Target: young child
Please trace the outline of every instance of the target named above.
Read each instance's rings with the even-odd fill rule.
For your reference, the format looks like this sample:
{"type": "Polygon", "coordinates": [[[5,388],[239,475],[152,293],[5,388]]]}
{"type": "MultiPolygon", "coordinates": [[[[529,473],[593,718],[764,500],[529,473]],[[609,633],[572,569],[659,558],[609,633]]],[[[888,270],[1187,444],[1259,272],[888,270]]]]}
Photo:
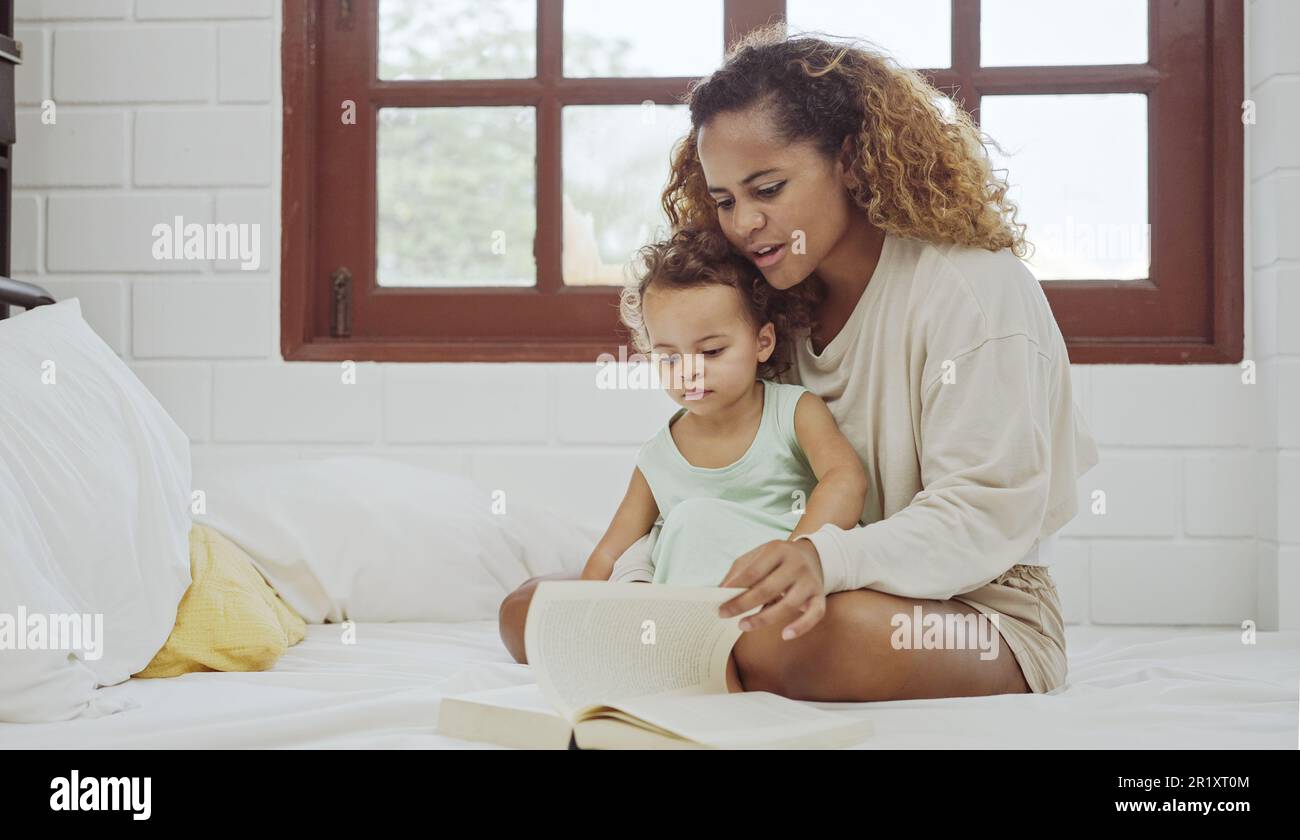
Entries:
{"type": "Polygon", "coordinates": [[[792,343],[809,322],[813,301],[808,294],[773,290],[747,258],[735,253],[719,234],[685,229],[640,251],[643,269],[623,294],[621,313],[637,351],[652,356],[670,398],[682,406],[639,452],[628,490],[609,527],[586,563],[581,578],[607,580],[622,553],[663,518],[663,524],[651,556],[654,583],[718,586],[739,556],[767,541],[792,539],[832,522],[846,529],[857,525],[865,503],[866,479],[862,464],[823,401],[802,386],[773,381],[790,365],[792,343]]]}

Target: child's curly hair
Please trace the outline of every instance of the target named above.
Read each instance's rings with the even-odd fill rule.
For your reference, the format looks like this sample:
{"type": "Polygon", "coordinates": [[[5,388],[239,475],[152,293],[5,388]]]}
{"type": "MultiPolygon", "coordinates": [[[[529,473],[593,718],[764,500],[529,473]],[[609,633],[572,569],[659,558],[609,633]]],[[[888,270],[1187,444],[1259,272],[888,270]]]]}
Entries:
{"type": "Polygon", "coordinates": [[[788,142],[810,140],[831,160],[839,156],[844,138],[852,138],[847,188],[873,225],[898,236],[997,250],[1008,248],[1023,258],[1029,249],[1005,180],[994,173],[986,145],[996,146],[959,107],[951,117],[939,108],[943,95],[920,75],[860,42],[842,46],[808,35],[787,38],[782,22],[752,30],[729,50],[720,69],[693,84],[684,98],[691,115],[691,131],[673,146],[670,178],[662,194],[662,205],[673,227],[718,228],[715,205],[708,192],[697,150],[699,128],[716,114],[760,107],[767,109],[779,135],[788,142]]]}
{"type": "Polygon", "coordinates": [[[815,276],[787,291],[773,289],[750,260],[736,253],[719,231],[696,228],[683,228],[674,232],[668,239],[643,246],[637,253],[634,277],[622,290],[620,297],[620,319],[629,332],[634,351],[648,356],[653,348],[644,322],[643,299],[651,288],[666,290],[693,288],[712,285],[731,286],[741,294],[745,315],[757,330],[770,321],[774,324],[776,340],[774,350],[767,360],[758,364],[758,377],[765,379],[775,379],[793,364],[794,341],[814,322],[813,314],[824,293],[820,282],[815,276]]]}

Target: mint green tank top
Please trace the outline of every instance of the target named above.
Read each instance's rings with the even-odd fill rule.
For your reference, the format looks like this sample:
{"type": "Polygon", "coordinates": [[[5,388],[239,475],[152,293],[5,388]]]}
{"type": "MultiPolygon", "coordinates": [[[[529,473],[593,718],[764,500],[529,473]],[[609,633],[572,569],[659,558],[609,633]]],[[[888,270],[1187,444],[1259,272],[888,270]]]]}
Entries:
{"type": "Polygon", "coordinates": [[[817,479],[795,434],[795,408],[802,394],[808,390],[805,386],[760,380],[764,385],[764,405],[758,432],[746,453],[736,462],[722,468],[703,468],[690,464],[675,445],[669,426],[689,410],[681,407],[662,429],[640,448],[635,462],[649,485],[660,512],[662,527],[651,554],[655,583],[697,586],[718,586],[738,557],[766,541],[787,539],[805,509],[817,479]]]}

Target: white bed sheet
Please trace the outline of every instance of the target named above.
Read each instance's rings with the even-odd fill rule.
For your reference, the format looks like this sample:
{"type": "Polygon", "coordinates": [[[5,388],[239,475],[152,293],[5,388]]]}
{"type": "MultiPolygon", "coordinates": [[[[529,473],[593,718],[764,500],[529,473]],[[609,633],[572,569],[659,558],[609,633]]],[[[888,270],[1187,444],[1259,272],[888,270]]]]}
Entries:
{"type": "MultiPolygon", "coordinates": [[[[130,681],[104,690],[129,709],[103,718],[34,725],[0,724],[0,748],[237,748],[241,747],[432,748],[494,748],[439,736],[435,730],[440,698],[456,693],[533,681],[528,668],[514,663],[499,641],[495,620],[453,624],[361,624],[356,627],[357,644],[342,644],[340,625],[309,625],[307,639],[287,652],[271,671],[254,673],[198,673],[170,679],[130,681]]],[[[972,749],[1017,747],[1138,748],[1296,748],[1300,698],[1300,632],[1260,633],[1255,646],[1242,646],[1238,632],[1230,629],[1122,628],[1071,626],[1066,629],[1071,661],[1069,684],[1057,693],[861,704],[816,704],[846,714],[867,715],[876,722],[876,734],[858,747],[972,749]]]]}

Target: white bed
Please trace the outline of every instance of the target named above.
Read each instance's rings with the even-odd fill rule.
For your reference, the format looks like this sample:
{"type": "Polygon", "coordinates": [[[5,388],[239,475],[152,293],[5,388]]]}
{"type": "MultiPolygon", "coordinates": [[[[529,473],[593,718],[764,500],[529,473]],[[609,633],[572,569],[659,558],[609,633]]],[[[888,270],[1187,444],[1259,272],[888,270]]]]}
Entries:
{"type": "MultiPolygon", "coordinates": [[[[466,479],[380,458],[351,457],[256,465],[191,480],[188,440],[145,387],[84,321],[75,298],[0,323],[0,389],[18,405],[40,405],[41,412],[0,412],[0,614],[102,615],[105,656],[68,656],[61,644],[8,653],[0,672],[0,718],[45,721],[83,712],[86,717],[49,723],[0,723],[0,748],[364,747],[465,747],[435,733],[440,700],[452,694],[531,682],[531,671],[509,659],[492,620],[503,597],[526,578],[577,568],[603,529],[577,524],[515,498],[509,503],[466,479]],[[193,488],[204,490],[205,522],[238,544],[284,602],[309,623],[307,637],[264,672],[205,672],[158,680],[123,679],[144,669],[168,638],[191,579],[188,546],[193,488]],[[55,390],[31,374],[54,358],[63,372],[55,390]],[[341,618],[356,619],[356,644],[345,644],[341,618]]],[[[1261,633],[1257,645],[1242,645],[1236,629],[1068,628],[1071,660],[1069,684],[1057,694],[819,706],[875,719],[877,734],[860,747],[1197,747],[1296,748],[1300,674],[1300,632],[1261,633]]],[[[28,289],[18,304],[49,303],[48,294],[28,289]]]]}
{"type": "MultiPolygon", "coordinates": [[[[306,640],[290,650],[270,671],[255,673],[198,673],[165,680],[132,680],[103,691],[130,709],[106,717],[45,724],[0,724],[0,748],[365,747],[473,748],[490,746],[443,738],[435,732],[440,698],[458,693],[532,681],[528,667],[513,663],[499,640],[495,622],[358,624],[355,645],[342,644],[340,625],[311,625],[306,640]]],[[[1056,694],[854,704],[817,704],[849,714],[867,714],[875,721],[877,734],[859,748],[1296,748],[1300,678],[1300,632],[1261,633],[1255,646],[1244,646],[1233,629],[1115,628],[1073,626],[1066,629],[1071,661],[1069,686],[1056,694]]]]}

